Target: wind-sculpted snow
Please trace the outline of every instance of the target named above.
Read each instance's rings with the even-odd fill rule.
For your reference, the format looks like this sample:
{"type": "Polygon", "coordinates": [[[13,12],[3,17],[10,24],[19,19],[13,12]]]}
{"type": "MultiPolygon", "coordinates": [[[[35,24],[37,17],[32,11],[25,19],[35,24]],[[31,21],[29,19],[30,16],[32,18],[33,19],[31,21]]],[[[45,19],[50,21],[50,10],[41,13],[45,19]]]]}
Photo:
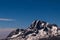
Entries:
{"type": "Polygon", "coordinates": [[[44,21],[36,20],[34,21],[33,21],[31,25],[26,29],[16,29],[16,30],[11,32],[7,37],[6,40],[40,40],[45,38],[49,38],[56,37],[60,35],[60,30],[59,30],[57,25],[55,24],[51,24],[44,21]]]}

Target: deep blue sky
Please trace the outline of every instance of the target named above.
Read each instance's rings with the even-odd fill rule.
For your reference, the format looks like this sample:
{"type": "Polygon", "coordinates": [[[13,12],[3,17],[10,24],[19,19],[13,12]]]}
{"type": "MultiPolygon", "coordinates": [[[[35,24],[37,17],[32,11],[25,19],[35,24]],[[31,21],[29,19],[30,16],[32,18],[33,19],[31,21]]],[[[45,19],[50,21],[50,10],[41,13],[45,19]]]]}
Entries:
{"type": "Polygon", "coordinates": [[[60,0],[0,0],[0,18],[7,19],[13,19],[13,21],[0,20],[0,28],[24,28],[29,26],[33,20],[40,19],[38,20],[43,20],[50,23],[56,23],[59,27],[60,25],[60,0]]]}

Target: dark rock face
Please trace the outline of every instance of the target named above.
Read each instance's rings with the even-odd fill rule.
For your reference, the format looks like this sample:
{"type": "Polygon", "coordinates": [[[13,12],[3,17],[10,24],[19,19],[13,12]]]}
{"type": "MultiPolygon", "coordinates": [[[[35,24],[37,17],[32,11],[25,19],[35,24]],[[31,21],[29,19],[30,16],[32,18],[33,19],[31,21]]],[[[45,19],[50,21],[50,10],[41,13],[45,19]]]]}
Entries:
{"type": "MultiPolygon", "coordinates": [[[[45,40],[43,39],[50,40],[55,40],[59,39],[58,34],[58,26],[55,24],[50,24],[44,21],[36,20],[33,22],[32,23],[27,29],[16,29],[16,30],[11,32],[7,37],[6,40],[45,40]],[[57,37],[58,37],[58,38],[57,39],[57,37]]],[[[59,35],[60,35],[60,34],[59,33],[59,35]]]]}

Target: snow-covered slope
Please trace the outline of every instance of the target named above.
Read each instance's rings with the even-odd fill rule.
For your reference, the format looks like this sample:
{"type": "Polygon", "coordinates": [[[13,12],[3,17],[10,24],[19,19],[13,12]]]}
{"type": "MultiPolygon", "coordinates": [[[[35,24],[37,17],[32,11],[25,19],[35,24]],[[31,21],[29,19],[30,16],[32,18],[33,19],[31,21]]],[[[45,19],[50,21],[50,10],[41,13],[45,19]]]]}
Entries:
{"type": "Polygon", "coordinates": [[[26,29],[16,29],[16,30],[11,32],[7,37],[6,40],[38,40],[46,38],[50,38],[59,36],[60,34],[60,30],[59,30],[57,25],[55,24],[51,24],[44,21],[36,20],[34,21],[33,21],[31,25],[26,29]]]}

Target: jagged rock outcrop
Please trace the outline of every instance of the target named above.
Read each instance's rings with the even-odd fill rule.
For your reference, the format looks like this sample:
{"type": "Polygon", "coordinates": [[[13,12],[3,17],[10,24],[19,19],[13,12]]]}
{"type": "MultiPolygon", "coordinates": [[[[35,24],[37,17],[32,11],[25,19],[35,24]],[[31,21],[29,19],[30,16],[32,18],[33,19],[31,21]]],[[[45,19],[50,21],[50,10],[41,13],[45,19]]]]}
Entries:
{"type": "Polygon", "coordinates": [[[55,24],[51,24],[44,21],[36,20],[34,21],[33,21],[31,25],[26,29],[16,29],[16,30],[11,32],[7,37],[6,40],[41,40],[42,39],[43,40],[45,38],[50,38],[58,36],[58,33],[60,35],[58,32],[58,26],[55,24]]]}

